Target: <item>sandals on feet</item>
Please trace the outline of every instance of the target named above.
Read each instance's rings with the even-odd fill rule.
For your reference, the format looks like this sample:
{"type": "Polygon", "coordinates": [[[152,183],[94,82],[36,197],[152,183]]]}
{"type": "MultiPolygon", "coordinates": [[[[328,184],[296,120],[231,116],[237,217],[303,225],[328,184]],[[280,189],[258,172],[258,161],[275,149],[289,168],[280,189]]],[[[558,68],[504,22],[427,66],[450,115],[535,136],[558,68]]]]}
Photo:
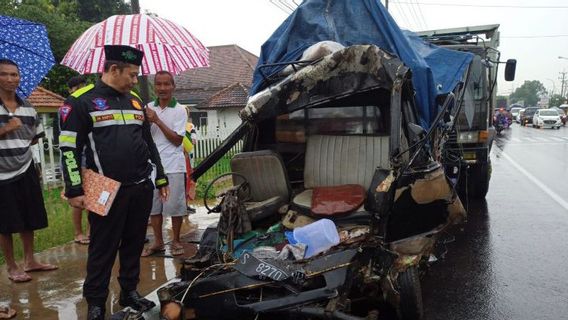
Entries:
{"type": "Polygon", "coordinates": [[[173,246],[172,244],[170,251],[172,256],[176,256],[183,255],[185,251],[183,246],[173,246]]]}
{"type": "Polygon", "coordinates": [[[0,319],[10,319],[16,316],[17,312],[13,309],[9,307],[5,306],[1,306],[3,307],[0,307],[0,319]]]}
{"type": "Polygon", "coordinates": [[[15,283],[22,283],[27,282],[32,280],[32,277],[26,273],[24,272],[22,273],[10,274],[9,273],[8,278],[15,283]]]}
{"type": "Polygon", "coordinates": [[[75,243],[83,245],[88,245],[90,243],[90,239],[88,237],[84,237],[82,238],[75,238],[74,241],[75,243]]]}
{"type": "Polygon", "coordinates": [[[25,273],[30,272],[35,272],[50,271],[57,270],[58,268],[58,266],[49,264],[40,264],[36,266],[29,268],[24,268],[25,273]]]}
{"type": "Polygon", "coordinates": [[[165,250],[163,246],[159,247],[149,247],[144,249],[141,255],[141,257],[147,257],[152,256],[156,254],[165,252],[165,250]]]}

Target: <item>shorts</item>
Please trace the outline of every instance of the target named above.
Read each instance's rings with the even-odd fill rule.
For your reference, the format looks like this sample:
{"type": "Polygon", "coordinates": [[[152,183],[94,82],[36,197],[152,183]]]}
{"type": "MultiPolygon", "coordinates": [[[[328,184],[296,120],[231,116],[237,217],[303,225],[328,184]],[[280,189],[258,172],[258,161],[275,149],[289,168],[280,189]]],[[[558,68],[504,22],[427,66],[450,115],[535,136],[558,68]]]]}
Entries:
{"type": "Polygon", "coordinates": [[[185,173],[171,173],[167,174],[170,192],[169,198],[164,204],[160,199],[158,188],[154,190],[153,203],[151,211],[151,215],[157,215],[161,214],[164,216],[185,216],[187,213],[185,191],[185,173]]]}
{"type": "Polygon", "coordinates": [[[44,203],[42,192],[38,175],[33,162],[27,170],[16,179],[5,184],[0,184],[0,234],[9,234],[27,231],[32,231],[48,227],[47,215],[44,203]]]}

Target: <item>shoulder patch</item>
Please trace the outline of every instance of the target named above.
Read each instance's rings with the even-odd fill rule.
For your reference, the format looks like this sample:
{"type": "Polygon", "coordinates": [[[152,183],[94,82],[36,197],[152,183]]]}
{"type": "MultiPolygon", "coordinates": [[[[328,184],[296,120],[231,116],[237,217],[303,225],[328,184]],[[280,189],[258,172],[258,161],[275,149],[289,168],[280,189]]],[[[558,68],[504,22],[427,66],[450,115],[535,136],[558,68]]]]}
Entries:
{"type": "Polygon", "coordinates": [[[66,122],[67,119],[69,115],[72,110],[72,106],[71,105],[66,103],[67,104],[65,104],[59,108],[60,119],[61,119],[63,123],[66,122]]]}
{"type": "Polygon", "coordinates": [[[77,90],[70,95],[76,98],[77,98],[82,95],[94,88],[94,84],[90,84],[77,90]]]}

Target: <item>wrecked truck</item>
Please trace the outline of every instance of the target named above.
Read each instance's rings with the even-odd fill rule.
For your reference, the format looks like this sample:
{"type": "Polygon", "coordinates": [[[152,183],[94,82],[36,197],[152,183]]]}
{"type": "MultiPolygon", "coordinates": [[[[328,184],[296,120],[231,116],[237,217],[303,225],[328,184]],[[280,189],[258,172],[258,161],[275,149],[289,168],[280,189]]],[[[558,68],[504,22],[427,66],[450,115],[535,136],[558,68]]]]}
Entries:
{"type": "MultiPolygon", "coordinates": [[[[209,187],[217,192],[220,203],[205,205],[212,211],[220,212],[220,222],[205,231],[197,255],[186,260],[181,267],[181,281],[171,283],[158,290],[162,317],[166,319],[237,319],[275,318],[377,319],[380,305],[386,302],[395,307],[401,319],[419,319],[423,316],[419,272],[435,252],[437,236],[444,228],[463,219],[465,212],[442,167],[433,157],[430,143],[434,129],[426,131],[419,124],[410,69],[398,58],[374,45],[352,45],[313,61],[290,62],[294,72],[267,80],[269,86],[252,96],[240,114],[243,122],[227,139],[196,168],[192,178],[197,179],[222,157],[239,141],[243,140],[243,150],[231,159],[231,172],[213,180],[209,187]],[[331,232],[336,240],[314,254],[295,238],[297,231],[324,220],[331,221],[331,229],[315,229],[307,236],[320,240],[307,246],[320,246],[324,233],[331,232]],[[231,182],[226,188],[212,188],[216,184],[225,184],[231,182]]],[[[442,114],[460,98],[450,92],[441,105],[442,114]]],[[[441,114],[433,123],[444,122],[441,114]]]]}

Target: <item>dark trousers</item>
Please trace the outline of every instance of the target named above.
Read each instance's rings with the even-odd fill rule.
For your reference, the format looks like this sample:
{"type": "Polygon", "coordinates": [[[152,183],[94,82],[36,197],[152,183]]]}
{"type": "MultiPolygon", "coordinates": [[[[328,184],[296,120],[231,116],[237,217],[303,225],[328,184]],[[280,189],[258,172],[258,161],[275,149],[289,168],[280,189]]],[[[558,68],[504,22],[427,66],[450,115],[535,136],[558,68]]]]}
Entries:
{"type": "Polygon", "coordinates": [[[104,305],[109,292],[108,288],[112,269],[118,251],[120,267],[118,280],[122,290],[128,291],[135,290],[139,281],[140,265],[140,258],[143,248],[148,220],[152,204],[153,192],[153,184],[148,181],[135,185],[121,187],[107,216],[101,216],[89,212],[90,234],[90,241],[87,265],[87,275],[83,287],[83,294],[89,304],[104,305]]]}

